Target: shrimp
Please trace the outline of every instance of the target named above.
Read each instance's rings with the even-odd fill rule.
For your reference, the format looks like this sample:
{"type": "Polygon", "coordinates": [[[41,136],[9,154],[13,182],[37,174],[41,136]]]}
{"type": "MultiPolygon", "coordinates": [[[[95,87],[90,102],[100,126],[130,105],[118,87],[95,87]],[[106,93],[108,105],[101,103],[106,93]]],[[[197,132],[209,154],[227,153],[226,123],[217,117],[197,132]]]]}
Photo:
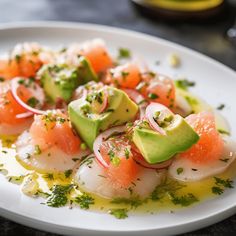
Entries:
{"type": "Polygon", "coordinates": [[[34,121],[29,130],[20,135],[16,143],[16,148],[19,160],[29,167],[29,168],[44,172],[45,171],[55,172],[60,171],[64,171],[69,169],[73,169],[77,161],[79,161],[81,157],[88,154],[90,152],[87,150],[81,150],[80,146],[81,142],[80,138],[74,133],[72,129],[69,121],[66,115],[59,111],[49,111],[44,115],[39,115],[35,116],[34,121]]]}
{"type": "Polygon", "coordinates": [[[0,62],[0,77],[4,78],[4,79],[8,80],[18,76],[27,77],[34,77],[39,69],[43,64],[45,64],[49,63],[53,61],[53,54],[52,52],[41,47],[39,44],[35,43],[25,43],[21,44],[17,44],[12,51],[9,58],[7,59],[1,59],[0,62]]]}

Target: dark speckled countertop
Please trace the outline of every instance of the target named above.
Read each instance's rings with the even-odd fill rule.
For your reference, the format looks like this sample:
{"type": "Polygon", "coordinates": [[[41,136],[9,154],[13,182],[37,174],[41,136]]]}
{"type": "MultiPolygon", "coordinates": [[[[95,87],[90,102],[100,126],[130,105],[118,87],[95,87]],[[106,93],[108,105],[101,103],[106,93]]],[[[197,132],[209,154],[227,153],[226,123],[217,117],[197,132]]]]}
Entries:
{"type": "MultiPolygon", "coordinates": [[[[66,21],[85,22],[101,24],[124,28],[142,32],[170,40],[198,51],[211,57],[236,70],[236,48],[226,39],[225,34],[227,30],[233,23],[236,16],[236,0],[231,0],[228,13],[218,22],[196,24],[182,23],[166,23],[162,21],[156,21],[146,18],[138,13],[133,7],[128,0],[37,0],[0,0],[0,23],[20,21],[52,20],[57,21],[66,21]]],[[[183,234],[186,236],[195,236],[199,235],[210,236],[235,235],[236,231],[236,215],[214,225],[191,233],[183,234]]],[[[40,231],[20,225],[0,217],[0,236],[18,235],[31,236],[56,236],[56,235],[40,231]]]]}

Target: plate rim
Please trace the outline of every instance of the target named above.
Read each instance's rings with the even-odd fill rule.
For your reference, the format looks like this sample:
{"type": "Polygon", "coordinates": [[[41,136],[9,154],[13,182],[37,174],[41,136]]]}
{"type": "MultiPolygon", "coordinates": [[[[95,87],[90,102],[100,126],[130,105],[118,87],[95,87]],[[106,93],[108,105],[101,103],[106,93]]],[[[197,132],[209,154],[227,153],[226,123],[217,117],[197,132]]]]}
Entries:
{"type": "MultiPolygon", "coordinates": [[[[138,37],[139,39],[150,40],[169,46],[177,48],[182,51],[195,56],[196,57],[201,60],[204,60],[218,67],[231,75],[236,78],[236,73],[234,69],[229,67],[218,61],[204,54],[174,42],[151,35],[122,28],[91,23],[87,23],[64,21],[18,21],[20,22],[0,23],[0,32],[6,30],[10,30],[28,28],[59,28],[57,29],[69,28],[91,30],[101,31],[110,33],[123,34],[133,37],[138,37]]],[[[202,217],[186,223],[181,223],[177,224],[167,227],[143,229],[143,230],[138,229],[124,230],[115,229],[113,230],[81,228],[65,225],[62,226],[57,223],[48,222],[34,217],[27,216],[27,213],[23,214],[17,213],[12,210],[6,209],[0,207],[0,212],[2,216],[9,219],[34,228],[41,229],[43,228],[37,227],[41,224],[47,224],[47,230],[51,232],[56,232],[53,227],[56,226],[60,230],[64,229],[69,230],[73,230],[70,232],[75,232],[74,230],[78,230],[93,233],[97,232],[109,234],[110,233],[129,233],[154,232],[158,230],[165,231],[171,230],[173,228],[178,228],[179,232],[186,232],[205,227],[212,224],[220,221],[236,213],[236,203],[230,205],[224,208],[223,210],[209,214],[205,217],[202,217]],[[189,231],[179,229],[184,226],[192,228],[187,230],[189,231]],[[16,216],[17,219],[12,219],[11,216],[16,216]],[[198,222],[200,222],[203,224],[199,227],[198,222]],[[29,224],[33,222],[35,224],[29,224]]]]}

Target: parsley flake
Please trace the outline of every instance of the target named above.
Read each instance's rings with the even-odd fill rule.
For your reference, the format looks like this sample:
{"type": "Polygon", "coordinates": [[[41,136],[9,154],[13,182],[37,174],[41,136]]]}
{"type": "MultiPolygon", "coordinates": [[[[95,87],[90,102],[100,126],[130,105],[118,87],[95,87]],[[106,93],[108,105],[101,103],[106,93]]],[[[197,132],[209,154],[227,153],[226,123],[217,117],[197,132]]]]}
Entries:
{"type": "Polygon", "coordinates": [[[115,218],[120,219],[124,219],[128,217],[127,212],[128,214],[128,210],[125,208],[121,208],[119,209],[111,209],[109,210],[109,214],[113,215],[115,218]]]}

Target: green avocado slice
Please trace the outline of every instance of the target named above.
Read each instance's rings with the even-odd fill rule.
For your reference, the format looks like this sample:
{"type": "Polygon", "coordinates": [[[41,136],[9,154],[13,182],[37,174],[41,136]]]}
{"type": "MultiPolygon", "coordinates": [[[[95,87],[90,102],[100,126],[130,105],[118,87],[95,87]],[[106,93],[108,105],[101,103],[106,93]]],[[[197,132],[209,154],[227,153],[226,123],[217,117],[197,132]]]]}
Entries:
{"type": "Polygon", "coordinates": [[[88,100],[88,95],[86,100],[86,98],[81,98],[77,100],[71,102],[68,107],[69,115],[71,121],[73,126],[80,136],[88,146],[91,150],[93,147],[93,143],[99,133],[113,126],[120,125],[125,123],[134,119],[138,111],[138,107],[123,91],[109,86],[102,88],[107,91],[108,95],[108,105],[105,111],[100,114],[95,113],[88,100]]]}
{"type": "Polygon", "coordinates": [[[148,163],[153,164],[165,161],[170,159],[176,154],[184,151],[188,149],[199,140],[199,136],[185,120],[184,118],[179,115],[174,115],[171,124],[165,128],[166,134],[167,135],[163,135],[151,129],[145,128],[138,126],[134,127],[133,138],[132,136],[133,141],[145,159],[148,163]]]}
{"type": "Polygon", "coordinates": [[[97,81],[98,79],[89,62],[83,56],[78,59],[78,66],[72,65],[62,64],[56,65],[58,64],[52,64],[44,65],[39,71],[37,75],[40,79],[44,90],[50,101],[55,103],[58,98],[60,98],[67,102],[69,102],[75,89],[80,85],[82,85],[90,81],[97,81]]]}

